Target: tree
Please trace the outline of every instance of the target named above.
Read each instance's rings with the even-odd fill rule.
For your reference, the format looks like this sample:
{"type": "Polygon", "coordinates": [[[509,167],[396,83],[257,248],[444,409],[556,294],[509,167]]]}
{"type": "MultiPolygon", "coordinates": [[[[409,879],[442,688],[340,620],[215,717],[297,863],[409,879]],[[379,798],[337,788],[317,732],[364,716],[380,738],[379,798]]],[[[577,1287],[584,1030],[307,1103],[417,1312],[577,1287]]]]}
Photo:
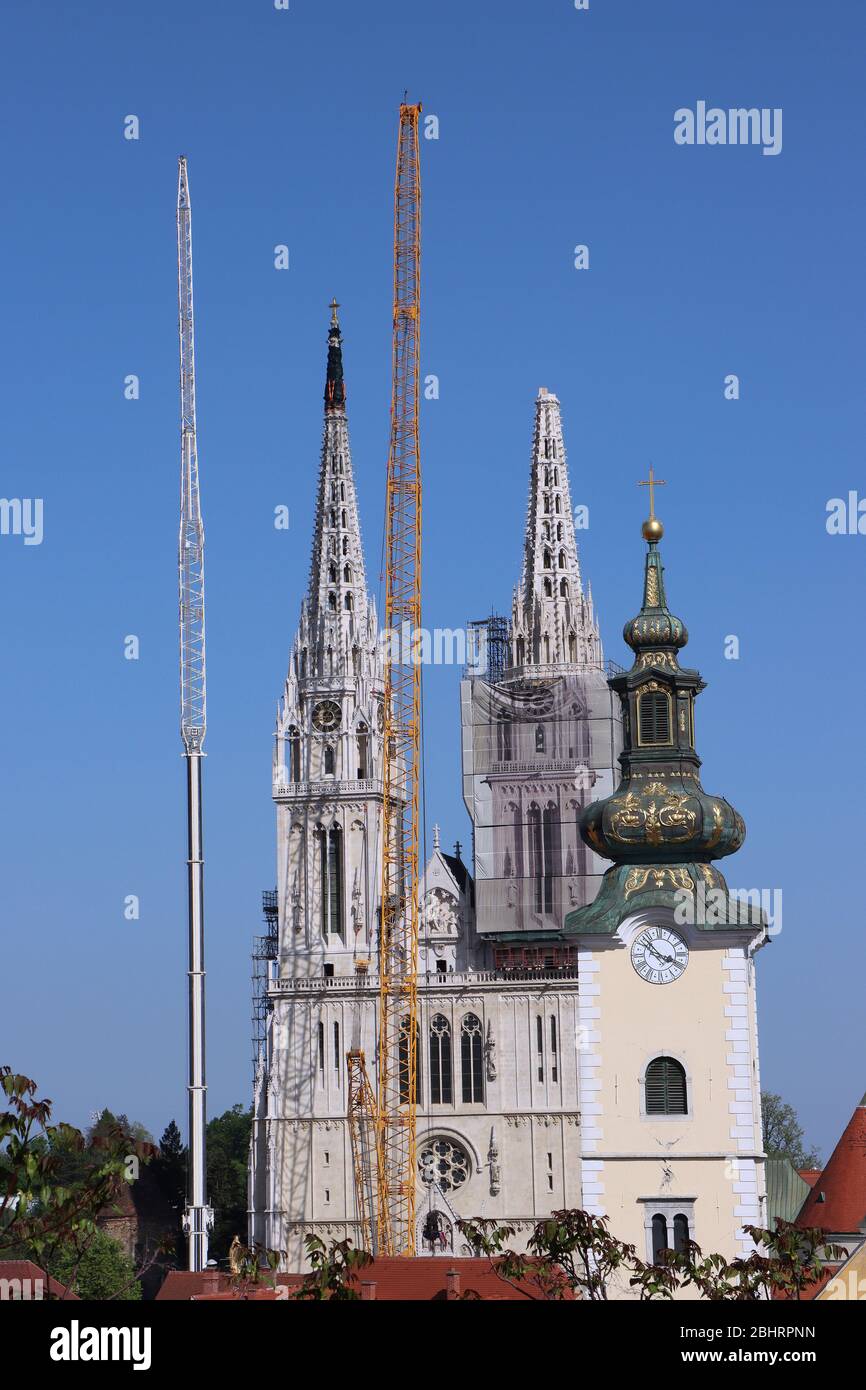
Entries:
{"type": "Polygon", "coordinates": [[[159,1152],[154,1162],[154,1168],[163,1191],[170,1202],[180,1213],[185,1205],[186,1184],[187,1154],[178,1125],[173,1118],[164,1131],[159,1143],[159,1152]]]}
{"type": "Polygon", "coordinates": [[[134,1262],[123,1251],[117,1241],[102,1230],[90,1234],[80,1254],[72,1244],[63,1245],[48,1263],[48,1272],[82,1299],[128,1301],[139,1301],[142,1295],[141,1285],[137,1278],[134,1262]]]}
{"type": "Polygon", "coordinates": [[[207,1124],[207,1171],[208,1199],[215,1212],[214,1228],[210,1242],[211,1255],[216,1259],[226,1259],[234,1235],[246,1235],[248,1201],[247,1184],[248,1158],[253,1111],[237,1104],[220,1116],[213,1119],[207,1124]]]}
{"type": "Polygon", "coordinates": [[[804,1141],[804,1131],[798,1119],[796,1111],[777,1094],[764,1092],[761,1096],[763,1139],[765,1149],[769,1157],[788,1157],[795,1169],[813,1169],[821,1167],[821,1157],[817,1149],[806,1149],[804,1141]]]}
{"type": "Polygon", "coordinates": [[[0,1257],[33,1259],[42,1268],[50,1269],[65,1248],[73,1251],[73,1275],[98,1234],[97,1216],[114,1203],[127,1176],[130,1160],[145,1164],[152,1155],[152,1146],[130,1134],[113,1120],[106,1120],[90,1138],[67,1124],[51,1125],[52,1102],[36,1098],[36,1082],[5,1067],[0,1067],[0,1086],[8,1107],[0,1117],[0,1257]]]}
{"type": "Polygon", "coordinates": [[[361,1297],[354,1283],[354,1274],[372,1263],[373,1258],[368,1252],[353,1248],[350,1241],[332,1241],[328,1248],[318,1236],[306,1235],[305,1240],[307,1254],[312,1270],[292,1297],[301,1300],[337,1300],[344,1301],[357,1300],[361,1297]]]}

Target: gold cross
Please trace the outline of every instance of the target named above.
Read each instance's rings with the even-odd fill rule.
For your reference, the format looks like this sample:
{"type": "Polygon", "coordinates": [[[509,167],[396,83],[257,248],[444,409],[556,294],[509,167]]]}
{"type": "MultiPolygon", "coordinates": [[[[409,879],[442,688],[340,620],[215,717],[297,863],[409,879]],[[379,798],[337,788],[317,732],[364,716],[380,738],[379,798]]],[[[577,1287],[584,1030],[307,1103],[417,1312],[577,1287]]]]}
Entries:
{"type": "Polygon", "coordinates": [[[332,319],[331,321],[333,325],[337,325],[338,321],[337,316],[337,310],[341,307],[334,296],[329,306],[332,312],[332,319]]]}
{"type": "Polygon", "coordinates": [[[648,486],[650,490],[650,519],[655,519],[654,504],[654,488],[657,486],[662,486],[666,485],[666,481],[655,478],[652,464],[649,465],[649,480],[639,480],[638,486],[648,486]]]}

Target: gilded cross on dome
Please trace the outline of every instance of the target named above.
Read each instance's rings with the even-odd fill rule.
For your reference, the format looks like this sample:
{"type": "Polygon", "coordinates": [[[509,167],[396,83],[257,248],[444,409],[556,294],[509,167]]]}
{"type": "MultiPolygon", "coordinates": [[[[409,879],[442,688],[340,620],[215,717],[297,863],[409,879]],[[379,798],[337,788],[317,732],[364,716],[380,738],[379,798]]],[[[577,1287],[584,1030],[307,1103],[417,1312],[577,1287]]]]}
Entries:
{"type": "Polygon", "coordinates": [[[657,542],[663,534],[662,523],[655,517],[654,500],[654,487],[666,485],[666,480],[656,479],[652,463],[649,467],[649,478],[645,480],[638,480],[638,486],[648,486],[650,499],[650,515],[647,521],[643,524],[642,533],[646,541],[657,542]]]}

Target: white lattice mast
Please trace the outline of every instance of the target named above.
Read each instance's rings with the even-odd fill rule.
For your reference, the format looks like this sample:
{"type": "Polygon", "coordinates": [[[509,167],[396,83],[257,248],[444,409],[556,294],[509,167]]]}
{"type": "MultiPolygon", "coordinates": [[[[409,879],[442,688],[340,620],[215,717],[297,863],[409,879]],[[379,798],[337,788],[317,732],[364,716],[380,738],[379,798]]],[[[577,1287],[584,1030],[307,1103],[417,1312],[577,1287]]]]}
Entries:
{"type": "Polygon", "coordinates": [[[188,1196],[183,1225],[188,1238],[188,1268],[193,1271],[203,1270],[207,1263],[208,1232],[212,1224],[212,1212],[206,1201],[205,1123],[206,1119],[205,1040],[205,1002],[201,764],[206,726],[205,632],[203,547],[204,537],[200,506],[196,435],[191,214],[186,157],[179,157],[177,216],[181,410],[181,488],[179,554],[181,729],[187,767],[188,846],[189,990],[188,1149],[189,1153],[188,1196]]]}

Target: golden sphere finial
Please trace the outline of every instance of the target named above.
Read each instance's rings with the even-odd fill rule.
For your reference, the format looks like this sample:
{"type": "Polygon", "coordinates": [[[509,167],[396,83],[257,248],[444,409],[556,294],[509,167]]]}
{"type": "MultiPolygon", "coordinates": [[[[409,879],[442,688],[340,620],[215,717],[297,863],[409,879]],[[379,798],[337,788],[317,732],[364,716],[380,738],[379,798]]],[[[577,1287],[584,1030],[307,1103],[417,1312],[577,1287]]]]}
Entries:
{"type": "Polygon", "coordinates": [[[651,543],[657,543],[662,537],[664,533],[664,529],[660,520],[656,517],[652,516],[645,521],[642,526],[642,534],[645,540],[651,543]]]}

